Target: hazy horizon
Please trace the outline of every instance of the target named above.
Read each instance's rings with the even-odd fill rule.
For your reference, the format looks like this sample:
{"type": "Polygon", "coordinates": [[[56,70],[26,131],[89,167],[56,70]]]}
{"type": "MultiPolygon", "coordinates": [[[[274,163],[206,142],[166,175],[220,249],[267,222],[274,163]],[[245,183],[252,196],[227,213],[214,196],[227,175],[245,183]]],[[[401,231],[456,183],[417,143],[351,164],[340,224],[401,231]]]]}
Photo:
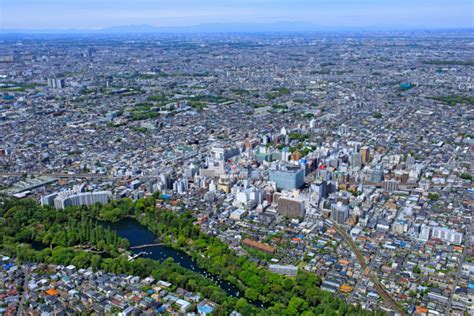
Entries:
{"type": "Polygon", "coordinates": [[[132,1],[126,0],[45,0],[41,1],[29,0],[3,0],[0,6],[1,29],[41,30],[54,29],[101,29],[121,26],[146,25],[165,28],[188,27],[213,24],[260,25],[268,25],[280,23],[335,28],[339,27],[354,28],[375,28],[424,29],[455,28],[473,28],[474,8],[472,1],[460,0],[379,1],[373,0],[354,1],[346,0],[259,0],[255,1],[245,0],[237,1],[201,0],[165,1],[139,0],[132,1]]]}

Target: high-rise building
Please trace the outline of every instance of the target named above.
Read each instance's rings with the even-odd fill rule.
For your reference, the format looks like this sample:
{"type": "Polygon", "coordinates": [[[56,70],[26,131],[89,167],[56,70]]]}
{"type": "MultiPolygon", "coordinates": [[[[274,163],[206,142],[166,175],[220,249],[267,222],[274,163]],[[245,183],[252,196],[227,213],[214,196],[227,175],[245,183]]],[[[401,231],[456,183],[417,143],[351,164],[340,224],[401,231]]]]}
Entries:
{"type": "Polygon", "coordinates": [[[198,172],[198,168],[193,164],[191,163],[185,170],[185,175],[188,179],[192,179],[198,172]]]}
{"type": "Polygon", "coordinates": [[[63,209],[68,206],[92,205],[97,203],[104,204],[108,203],[112,195],[113,194],[109,191],[85,192],[77,192],[73,190],[66,191],[60,192],[54,200],[54,207],[58,209],[63,209]]]}
{"type": "Polygon", "coordinates": [[[55,89],[61,89],[65,87],[65,81],[64,79],[52,78],[48,78],[47,81],[48,87],[55,89]]]}
{"type": "Polygon", "coordinates": [[[383,181],[384,175],[383,169],[381,166],[377,166],[371,171],[370,176],[370,182],[377,183],[379,183],[383,181]]]}
{"type": "Polygon", "coordinates": [[[237,206],[247,210],[251,210],[257,206],[258,204],[262,203],[263,197],[263,190],[253,187],[248,187],[250,188],[245,188],[236,193],[236,197],[234,203],[237,206]]]}
{"type": "Polygon", "coordinates": [[[389,180],[384,181],[383,186],[383,187],[385,191],[390,193],[394,191],[398,190],[399,184],[399,183],[397,180],[393,179],[389,180]]]}
{"type": "Polygon", "coordinates": [[[421,227],[420,232],[418,236],[418,239],[422,241],[428,241],[430,237],[431,228],[428,226],[424,224],[421,227]]]}
{"type": "Polygon", "coordinates": [[[269,170],[269,181],[275,182],[277,189],[293,190],[299,188],[304,185],[304,170],[300,169],[291,169],[287,170],[269,170]]]}
{"type": "Polygon", "coordinates": [[[409,169],[410,168],[415,164],[415,158],[413,156],[409,155],[408,156],[406,161],[406,165],[409,169]]]}
{"type": "Polygon", "coordinates": [[[353,142],[353,146],[355,147],[353,147],[355,152],[359,152],[360,151],[361,143],[359,142],[353,142]]]}
{"type": "Polygon", "coordinates": [[[211,154],[214,159],[218,161],[227,161],[227,160],[240,154],[240,152],[239,148],[235,147],[226,147],[218,145],[211,149],[211,154]]]}
{"type": "Polygon", "coordinates": [[[183,194],[183,193],[187,192],[188,188],[189,188],[188,179],[186,178],[181,178],[173,182],[173,192],[175,192],[179,194],[183,194]]]}
{"type": "Polygon", "coordinates": [[[63,79],[56,79],[56,87],[59,89],[61,89],[65,87],[65,80],[63,79]]]}
{"type": "Polygon", "coordinates": [[[341,202],[336,203],[338,204],[334,203],[331,206],[331,219],[339,224],[342,224],[346,222],[349,217],[349,209],[347,205],[343,205],[341,202]]]}
{"type": "Polygon", "coordinates": [[[305,214],[304,202],[300,199],[295,197],[286,196],[279,193],[274,193],[274,201],[277,205],[277,210],[278,214],[291,218],[304,218],[305,214]]]}
{"type": "Polygon", "coordinates": [[[361,168],[362,166],[362,155],[360,153],[356,152],[352,155],[351,163],[354,168],[361,168]]]}
{"type": "Polygon", "coordinates": [[[437,238],[450,243],[457,244],[462,244],[463,234],[456,231],[455,230],[444,227],[432,227],[432,238],[437,238]]]}
{"type": "Polygon", "coordinates": [[[54,206],[54,200],[58,195],[58,193],[54,193],[44,196],[42,196],[40,200],[42,206],[46,206],[46,205],[50,206],[54,206]]]}
{"type": "Polygon", "coordinates": [[[370,151],[369,147],[365,146],[363,146],[362,148],[361,146],[360,152],[362,160],[362,163],[365,164],[369,162],[371,158],[370,155],[370,151]]]}
{"type": "Polygon", "coordinates": [[[56,84],[55,79],[49,78],[48,77],[47,82],[48,87],[53,88],[55,88],[56,84]]]}
{"type": "Polygon", "coordinates": [[[312,196],[318,201],[327,197],[330,192],[329,193],[330,189],[326,180],[322,180],[324,181],[317,181],[311,185],[310,189],[312,193],[312,196]]]}

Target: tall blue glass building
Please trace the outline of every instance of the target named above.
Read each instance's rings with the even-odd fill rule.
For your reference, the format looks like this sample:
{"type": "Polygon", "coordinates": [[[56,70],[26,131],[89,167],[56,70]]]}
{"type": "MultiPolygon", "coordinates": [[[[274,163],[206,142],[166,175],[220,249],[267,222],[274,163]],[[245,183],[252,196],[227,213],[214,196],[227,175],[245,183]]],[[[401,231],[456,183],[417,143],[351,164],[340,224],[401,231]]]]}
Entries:
{"type": "Polygon", "coordinates": [[[276,183],[277,189],[293,190],[299,188],[304,185],[304,170],[300,169],[295,170],[269,170],[269,181],[272,181],[276,183]]]}

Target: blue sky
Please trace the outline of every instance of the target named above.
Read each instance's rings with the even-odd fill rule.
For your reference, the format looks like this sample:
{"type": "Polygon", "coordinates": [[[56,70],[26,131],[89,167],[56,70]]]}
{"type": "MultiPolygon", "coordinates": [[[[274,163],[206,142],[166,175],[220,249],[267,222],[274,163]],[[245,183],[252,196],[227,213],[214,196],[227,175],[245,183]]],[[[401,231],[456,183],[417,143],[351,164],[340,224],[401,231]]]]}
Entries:
{"type": "Polygon", "coordinates": [[[157,26],[185,26],[212,23],[250,23],[301,22],[323,26],[374,27],[435,28],[474,27],[474,0],[336,0],[171,0],[0,0],[0,27],[5,28],[45,29],[82,28],[100,28],[114,26],[136,24],[147,24],[157,26]]]}

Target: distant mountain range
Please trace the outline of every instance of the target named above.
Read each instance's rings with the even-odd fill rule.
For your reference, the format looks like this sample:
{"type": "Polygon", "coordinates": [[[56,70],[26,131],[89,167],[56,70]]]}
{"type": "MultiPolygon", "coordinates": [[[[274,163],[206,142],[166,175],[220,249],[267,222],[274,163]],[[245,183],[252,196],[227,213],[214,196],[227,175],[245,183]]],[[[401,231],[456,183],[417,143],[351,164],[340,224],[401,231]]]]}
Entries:
{"type": "Polygon", "coordinates": [[[339,28],[329,27],[323,27],[307,23],[300,23],[278,22],[277,23],[265,24],[258,24],[254,23],[250,24],[238,23],[221,23],[203,24],[191,26],[165,27],[158,27],[147,25],[135,25],[111,27],[100,30],[100,32],[109,33],[241,33],[264,32],[302,32],[326,30],[337,30],[350,29],[352,28],[337,27],[339,28]]]}
{"type": "MultiPolygon", "coordinates": [[[[145,24],[139,25],[133,25],[117,26],[105,28],[87,29],[12,29],[4,28],[0,29],[0,34],[121,34],[144,33],[167,33],[171,34],[190,33],[265,33],[269,32],[278,33],[311,32],[359,31],[378,31],[401,30],[416,30],[412,28],[369,26],[365,27],[347,27],[319,26],[311,23],[293,22],[276,22],[274,23],[221,23],[203,24],[191,26],[158,27],[145,24]]],[[[474,29],[463,29],[467,31],[471,31],[474,29]]]]}

